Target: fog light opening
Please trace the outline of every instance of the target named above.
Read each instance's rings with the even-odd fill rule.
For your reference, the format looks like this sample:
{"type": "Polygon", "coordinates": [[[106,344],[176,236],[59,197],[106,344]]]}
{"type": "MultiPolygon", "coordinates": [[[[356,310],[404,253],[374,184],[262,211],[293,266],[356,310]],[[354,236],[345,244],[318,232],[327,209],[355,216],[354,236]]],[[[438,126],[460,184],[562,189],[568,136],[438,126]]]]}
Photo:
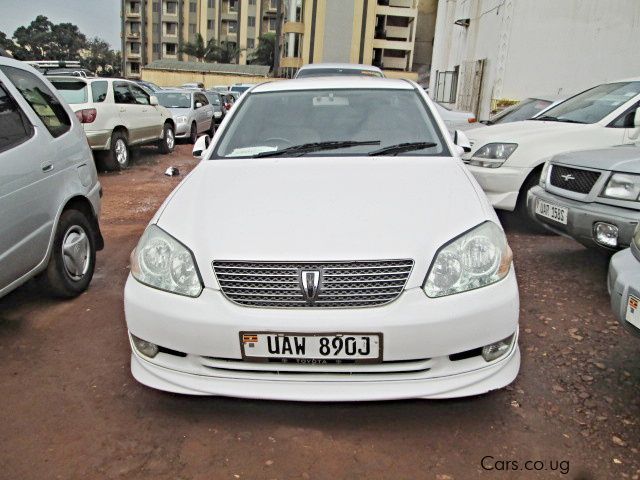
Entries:
{"type": "Polygon", "coordinates": [[[487,345],[482,348],[482,357],[486,362],[490,362],[499,358],[506,354],[511,348],[514,337],[513,333],[512,335],[504,339],[494,343],[487,345]]]}
{"type": "Polygon", "coordinates": [[[154,358],[158,354],[159,350],[158,346],[150,342],[144,340],[137,337],[132,334],[130,334],[133,344],[137,351],[143,355],[150,358],[154,358]]]}
{"type": "Polygon", "coordinates": [[[596,242],[604,246],[614,248],[618,246],[618,227],[612,224],[604,222],[596,222],[594,225],[594,234],[596,242]]]}

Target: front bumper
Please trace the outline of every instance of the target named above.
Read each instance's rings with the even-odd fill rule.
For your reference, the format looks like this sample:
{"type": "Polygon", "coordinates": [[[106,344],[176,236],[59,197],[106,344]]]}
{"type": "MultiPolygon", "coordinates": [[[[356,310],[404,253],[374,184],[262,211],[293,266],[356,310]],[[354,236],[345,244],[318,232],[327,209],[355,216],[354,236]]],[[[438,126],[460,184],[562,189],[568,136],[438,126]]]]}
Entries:
{"type": "Polygon", "coordinates": [[[466,164],[467,167],[481,186],[488,198],[494,208],[509,211],[513,211],[516,206],[520,189],[522,185],[532,169],[526,168],[511,167],[507,165],[503,165],[497,168],[485,168],[466,164]]]}
{"type": "Polygon", "coordinates": [[[594,235],[594,223],[599,222],[604,222],[612,224],[618,227],[618,240],[619,248],[627,248],[630,244],[634,230],[640,219],[640,212],[614,206],[597,203],[588,203],[566,198],[547,192],[542,187],[538,186],[530,190],[527,199],[527,209],[530,216],[553,232],[570,237],[584,245],[590,247],[594,246],[608,250],[611,249],[596,242],[594,235]],[[563,207],[568,208],[567,226],[535,213],[536,202],[540,199],[563,207]]]}
{"type": "Polygon", "coordinates": [[[611,307],[614,313],[622,325],[627,328],[630,332],[640,337],[640,329],[629,323],[626,319],[627,307],[630,294],[640,299],[640,252],[635,256],[632,251],[633,246],[631,248],[621,251],[612,256],[609,267],[608,278],[608,286],[611,298],[611,307]]]}
{"type": "Polygon", "coordinates": [[[128,329],[133,335],[166,348],[151,360],[133,349],[131,367],[134,378],[151,387],[179,393],[300,401],[351,401],[414,398],[446,398],[481,394],[507,385],[517,376],[520,360],[517,338],[519,303],[515,276],[513,269],[506,278],[496,284],[473,291],[438,299],[429,299],[420,288],[406,290],[397,301],[381,307],[354,309],[271,309],[241,307],[230,302],[218,291],[207,288],[195,300],[146,287],[129,276],[125,290],[125,311],[128,329]],[[383,363],[363,368],[357,364],[345,372],[345,365],[259,364],[241,361],[239,331],[266,331],[291,332],[378,332],[383,334],[383,363]],[[497,360],[488,363],[479,355],[453,361],[448,355],[474,350],[515,334],[511,350],[497,360]]]}

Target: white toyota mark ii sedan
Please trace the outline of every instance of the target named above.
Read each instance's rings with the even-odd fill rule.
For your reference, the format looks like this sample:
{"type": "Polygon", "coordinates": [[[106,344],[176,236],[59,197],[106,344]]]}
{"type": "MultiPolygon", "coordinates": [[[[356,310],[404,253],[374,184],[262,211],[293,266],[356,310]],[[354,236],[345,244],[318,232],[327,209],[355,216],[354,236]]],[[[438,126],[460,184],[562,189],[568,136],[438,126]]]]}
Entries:
{"type": "Polygon", "coordinates": [[[459,158],[464,134],[456,134],[458,146],[449,136],[432,103],[419,86],[404,80],[344,77],[276,81],[251,88],[236,105],[207,148],[202,136],[193,151],[203,159],[172,193],[153,218],[132,254],[131,273],[125,288],[125,312],[132,350],[131,367],[136,380],[151,387],[177,393],[304,401],[344,401],[458,397],[479,394],[508,385],[519,372],[518,325],[519,299],[511,252],[499,222],[486,197],[459,158]]]}

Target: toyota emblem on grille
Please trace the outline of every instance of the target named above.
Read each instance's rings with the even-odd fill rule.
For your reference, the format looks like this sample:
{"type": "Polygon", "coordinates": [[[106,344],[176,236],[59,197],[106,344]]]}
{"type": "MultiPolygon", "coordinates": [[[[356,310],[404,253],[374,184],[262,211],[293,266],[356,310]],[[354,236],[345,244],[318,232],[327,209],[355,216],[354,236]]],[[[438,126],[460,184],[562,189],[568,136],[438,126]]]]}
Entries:
{"type": "Polygon", "coordinates": [[[564,179],[565,183],[566,182],[573,180],[575,180],[575,177],[571,174],[565,174],[560,176],[564,179]]]}
{"type": "Polygon", "coordinates": [[[300,270],[300,281],[302,293],[308,303],[313,303],[317,297],[320,283],[320,270],[300,270]]]}

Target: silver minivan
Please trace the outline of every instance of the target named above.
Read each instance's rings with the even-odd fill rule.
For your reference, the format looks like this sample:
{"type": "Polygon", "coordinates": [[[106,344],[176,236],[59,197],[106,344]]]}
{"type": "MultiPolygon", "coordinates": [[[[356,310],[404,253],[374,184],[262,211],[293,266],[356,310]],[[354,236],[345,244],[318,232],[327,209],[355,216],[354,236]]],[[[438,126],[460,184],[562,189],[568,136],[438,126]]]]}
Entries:
{"type": "Polygon", "coordinates": [[[92,278],[96,260],[96,251],[104,247],[98,221],[101,203],[101,188],[92,156],[84,131],[74,113],[47,80],[33,68],[19,61],[0,57],[0,298],[36,275],[48,292],[61,297],[73,297],[86,290],[92,278]]]}

